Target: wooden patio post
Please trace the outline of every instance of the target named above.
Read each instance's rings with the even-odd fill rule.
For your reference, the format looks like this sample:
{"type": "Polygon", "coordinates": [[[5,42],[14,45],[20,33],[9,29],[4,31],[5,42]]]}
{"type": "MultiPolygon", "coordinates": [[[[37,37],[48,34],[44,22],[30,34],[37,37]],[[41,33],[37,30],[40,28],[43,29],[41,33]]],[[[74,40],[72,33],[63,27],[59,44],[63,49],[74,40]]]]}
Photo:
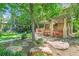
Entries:
{"type": "Polygon", "coordinates": [[[67,21],[65,17],[64,22],[63,33],[63,38],[67,38],[67,21]]]}
{"type": "Polygon", "coordinates": [[[53,36],[53,24],[55,23],[51,22],[50,27],[50,35],[53,36]]]}
{"type": "Polygon", "coordinates": [[[71,35],[73,32],[73,20],[71,18],[71,24],[70,22],[71,28],[71,35]]]}

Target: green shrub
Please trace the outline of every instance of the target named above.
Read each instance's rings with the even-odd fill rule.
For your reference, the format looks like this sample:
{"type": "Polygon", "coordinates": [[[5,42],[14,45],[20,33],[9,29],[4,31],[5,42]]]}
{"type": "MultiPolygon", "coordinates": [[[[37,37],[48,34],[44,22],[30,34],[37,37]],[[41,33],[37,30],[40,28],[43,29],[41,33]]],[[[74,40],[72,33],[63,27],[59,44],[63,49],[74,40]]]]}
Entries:
{"type": "Polygon", "coordinates": [[[19,33],[11,32],[3,32],[2,35],[5,36],[13,35],[17,35],[19,33]]]}
{"type": "Polygon", "coordinates": [[[79,37],[79,31],[77,31],[75,35],[75,37],[79,37]]]}
{"type": "Polygon", "coordinates": [[[41,38],[36,41],[36,42],[39,46],[43,46],[44,42],[45,43],[44,39],[41,38]]]}
{"type": "Polygon", "coordinates": [[[1,32],[0,34],[0,38],[2,36],[1,32]]]}
{"type": "Polygon", "coordinates": [[[30,33],[23,33],[21,37],[21,39],[26,39],[27,38],[32,39],[32,34],[30,33]]]}
{"type": "Polygon", "coordinates": [[[44,46],[45,41],[43,40],[45,39],[40,38],[39,39],[34,41],[35,40],[32,41],[30,45],[34,46],[38,46],[36,47],[40,46],[44,46]]]}
{"type": "Polygon", "coordinates": [[[0,48],[0,56],[13,56],[13,53],[10,51],[3,49],[5,48],[0,48]]]}
{"type": "Polygon", "coordinates": [[[14,56],[22,56],[27,55],[24,51],[21,51],[14,53],[14,56]]]}
{"type": "Polygon", "coordinates": [[[27,38],[32,39],[32,33],[27,33],[27,38]]]}
{"type": "Polygon", "coordinates": [[[21,37],[21,39],[26,39],[27,38],[27,34],[25,33],[23,33],[21,37]]]}
{"type": "Polygon", "coordinates": [[[5,49],[6,48],[0,48],[0,56],[22,56],[27,55],[22,51],[21,51],[14,53],[10,51],[5,49]]]}

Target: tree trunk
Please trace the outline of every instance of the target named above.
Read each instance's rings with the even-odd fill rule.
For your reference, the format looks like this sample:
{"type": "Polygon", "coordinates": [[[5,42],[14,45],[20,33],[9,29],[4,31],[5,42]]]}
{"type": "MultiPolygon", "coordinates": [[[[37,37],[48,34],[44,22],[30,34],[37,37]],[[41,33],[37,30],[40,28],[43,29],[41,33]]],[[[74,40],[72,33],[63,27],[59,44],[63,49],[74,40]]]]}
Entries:
{"type": "Polygon", "coordinates": [[[71,19],[71,24],[70,22],[71,28],[71,35],[73,32],[73,19],[71,19]]]}
{"type": "Polygon", "coordinates": [[[32,40],[35,41],[35,23],[33,10],[33,5],[34,4],[30,3],[30,11],[32,23],[32,40]]]}
{"type": "Polygon", "coordinates": [[[12,30],[14,23],[13,25],[15,18],[14,17],[14,13],[12,13],[12,20],[10,24],[9,31],[7,32],[12,32],[12,30]]]}
{"type": "Polygon", "coordinates": [[[3,29],[3,25],[4,25],[2,22],[3,18],[1,20],[0,27],[0,31],[1,33],[3,29]]]}
{"type": "Polygon", "coordinates": [[[1,24],[0,32],[2,32],[3,28],[3,25],[5,24],[1,24]]]}

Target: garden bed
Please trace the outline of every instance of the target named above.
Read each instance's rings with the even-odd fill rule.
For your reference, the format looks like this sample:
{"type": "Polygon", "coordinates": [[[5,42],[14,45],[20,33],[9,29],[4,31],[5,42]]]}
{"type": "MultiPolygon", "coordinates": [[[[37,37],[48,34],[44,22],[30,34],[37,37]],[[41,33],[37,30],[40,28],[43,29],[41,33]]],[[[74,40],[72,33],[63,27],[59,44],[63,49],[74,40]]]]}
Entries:
{"type": "Polygon", "coordinates": [[[0,55],[1,56],[27,56],[31,47],[30,42],[32,41],[28,40],[13,40],[15,41],[3,42],[5,43],[0,43],[0,52],[1,50],[0,55]],[[14,47],[12,46],[18,47],[22,47],[22,51],[21,51],[14,53],[8,50],[5,50],[9,47],[14,47]]]}

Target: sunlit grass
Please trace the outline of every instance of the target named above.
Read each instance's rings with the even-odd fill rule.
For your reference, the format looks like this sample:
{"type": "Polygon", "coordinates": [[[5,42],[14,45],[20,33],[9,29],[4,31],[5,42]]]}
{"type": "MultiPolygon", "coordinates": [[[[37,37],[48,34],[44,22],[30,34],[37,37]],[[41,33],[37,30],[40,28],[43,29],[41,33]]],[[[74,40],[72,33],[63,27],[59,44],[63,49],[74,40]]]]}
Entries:
{"type": "MultiPolygon", "coordinates": [[[[6,33],[1,33],[0,36],[0,41],[3,40],[8,40],[13,39],[17,39],[21,38],[21,37],[23,33],[16,33],[14,32],[10,33],[4,32],[6,33]]],[[[32,33],[26,33],[25,37],[26,35],[26,38],[32,39],[32,33]]]]}
{"type": "Polygon", "coordinates": [[[32,33],[29,33],[25,36],[27,36],[27,38],[32,39],[32,33]]]}
{"type": "Polygon", "coordinates": [[[0,37],[0,41],[3,40],[12,39],[16,39],[21,37],[21,34],[15,33],[2,33],[0,37]]]}

